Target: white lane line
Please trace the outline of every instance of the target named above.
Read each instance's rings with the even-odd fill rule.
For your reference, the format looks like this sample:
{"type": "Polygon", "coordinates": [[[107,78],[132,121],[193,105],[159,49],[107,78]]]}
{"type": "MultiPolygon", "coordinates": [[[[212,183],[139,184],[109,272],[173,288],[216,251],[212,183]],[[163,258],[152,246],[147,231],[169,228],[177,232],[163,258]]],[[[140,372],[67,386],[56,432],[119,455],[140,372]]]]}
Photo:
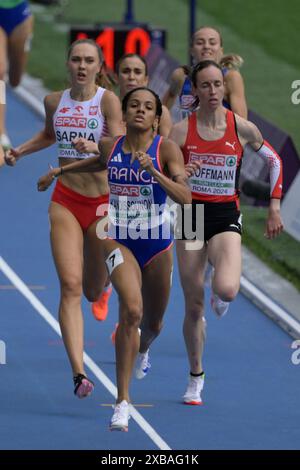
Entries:
{"type": "Polygon", "coordinates": [[[245,295],[265,313],[278,323],[284,329],[291,335],[296,338],[300,338],[300,323],[295,319],[287,312],[277,304],[251,282],[243,276],[241,276],[241,292],[245,295]]]}
{"type": "MultiPolygon", "coordinates": [[[[61,333],[58,321],[53,316],[30,290],[17,274],[12,269],[0,255],[0,269],[3,273],[18,290],[23,295],[39,314],[54,330],[61,338],[61,333]]],[[[163,440],[153,428],[132,405],[130,413],[132,417],[141,428],[156,445],[160,450],[171,450],[167,443],[163,440]]],[[[85,365],[89,368],[108,391],[116,398],[117,394],[117,389],[113,383],[103,372],[92,359],[89,355],[84,352],[84,356],[83,356],[85,365]]]]}
{"type": "Polygon", "coordinates": [[[24,86],[20,85],[18,87],[13,90],[14,94],[16,95],[23,101],[41,117],[42,119],[45,118],[45,111],[43,103],[35,96],[27,90],[24,86]]]}

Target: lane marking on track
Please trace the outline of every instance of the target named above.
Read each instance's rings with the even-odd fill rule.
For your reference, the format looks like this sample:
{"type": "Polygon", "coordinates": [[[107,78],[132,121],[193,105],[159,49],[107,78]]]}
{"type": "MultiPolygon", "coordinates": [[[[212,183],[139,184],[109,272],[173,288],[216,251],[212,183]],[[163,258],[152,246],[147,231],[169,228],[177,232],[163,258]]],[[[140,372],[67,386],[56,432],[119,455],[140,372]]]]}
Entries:
{"type": "MultiPolygon", "coordinates": [[[[12,269],[0,255],[0,269],[9,280],[28,301],[36,311],[52,328],[61,338],[61,333],[58,321],[53,316],[39,300],[29,289],[19,276],[12,269]]],[[[152,441],[153,441],[160,450],[172,450],[165,441],[164,441],[154,429],[132,405],[130,407],[130,412],[131,416],[152,441]]],[[[117,395],[117,389],[113,382],[109,379],[88,354],[84,352],[83,358],[85,364],[115,399],[117,395]]]]}
{"type": "MultiPolygon", "coordinates": [[[[0,290],[17,290],[17,287],[13,285],[9,284],[8,285],[2,284],[0,286],[0,290]]],[[[46,288],[46,286],[42,285],[27,285],[27,287],[31,290],[45,290],[46,288]]]]}
{"type": "Polygon", "coordinates": [[[242,274],[241,279],[241,290],[242,294],[249,298],[255,305],[273,320],[282,328],[286,331],[292,336],[296,338],[296,339],[300,337],[300,323],[281,307],[277,304],[274,301],[258,288],[244,276],[242,274]]]}

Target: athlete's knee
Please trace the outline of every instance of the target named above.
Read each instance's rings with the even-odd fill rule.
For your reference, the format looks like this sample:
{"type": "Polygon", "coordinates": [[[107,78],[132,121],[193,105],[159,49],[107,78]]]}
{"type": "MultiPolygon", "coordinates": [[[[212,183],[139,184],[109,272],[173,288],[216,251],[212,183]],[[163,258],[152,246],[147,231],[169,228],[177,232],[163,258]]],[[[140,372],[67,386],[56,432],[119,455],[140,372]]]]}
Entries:
{"type": "Polygon", "coordinates": [[[238,292],[239,288],[239,283],[232,283],[228,282],[226,283],[221,284],[223,285],[217,286],[214,290],[214,291],[223,301],[230,302],[234,300],[238,292]]]}
{"type": "Polygon", "coordinates": [[[102,291],[102,289],[98,287],[89,286],[85,286],[84,285],[83,290],[84,295],[89,302],[94,302],[98,301],[101,295],[102,291]]]}
{"type": "Polygon", "coordinates": [[[132,299],[124,303],[122,307],[123,313],[122,317],[123,323],[125,323],[127,327],[135,327],[133,328],[139,327],[142,317],[142,304],[136,300],[132,299]]]}
{"type": "Polygon", "coordinates": [[[66,279],[62,279],[60,283],[61,287],[61,293],[62,297],[80,297],[82,294],[82,281],[80,277],[74,276],[70,276],[66,279]]]}
{"type": "MultiPolygon", "coordinates": [[[[145,325],[147,330],[149,334],[150,332],[152,336],[155,337],[159,335],[163,327],[163,320],[161,319],[157,319],[159,320],[156,320],[149,322],[145,325]]],[[[142,326],[142,330],[143,332],[143,328],[142,326]]]]}

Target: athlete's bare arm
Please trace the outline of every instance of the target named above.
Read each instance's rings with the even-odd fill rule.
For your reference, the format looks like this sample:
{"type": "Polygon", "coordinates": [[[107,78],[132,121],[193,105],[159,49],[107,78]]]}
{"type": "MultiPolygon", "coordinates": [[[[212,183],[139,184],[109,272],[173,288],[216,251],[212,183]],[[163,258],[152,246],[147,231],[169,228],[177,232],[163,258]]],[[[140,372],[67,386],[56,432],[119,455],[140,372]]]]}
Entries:
{"type": "Polygon", "coordinates": [[[179,67],[179,68],[175,69],[171,76],[170,81],[170,86],[163,98],[162,102],[168,109],[172,108],[175,102],[177,97],[180,93],[185,80],[186,75],[183,68],[179,67]]]}
{"type": "Polygon", "coordinates": [[[267,160],[269,166],[271,189],[269,210],[266,225],[265,236],[270,239],[273,239],[281,233],[283,229],[283,225],[280,214],[280,201],[282,189],[282,166],[280,157],[268,142],[264,141],[262,135],[257,127],[252,123],[236,116],[237,120],[237,130],[242,144],[248,144],[263,158],[267,160]]]}
{"type": "Polygon", "coordinates": [[[44,129],[27,141],[15,148],[11,149],[6,153],[5,160],[8,165],[13,166],[16,164],[17,160],[24,156],[29,154],[34,153],[40,150],[48,147],[56,141],[53,126],[53,115],[56,110],[61,97],[61,92],[57,92],[50,95],[46,96],[44,100],[44,104],[46,116],[44,129]]]}
{"type": "MultiPolygon", "coordinates": [[[[185,119],[175,124],[172,128],[169,138],[178,144],[181,149],[184,145],[186,141],[188,129],[188,120],[186,117],[185,119]]],[[[189,177],[195,174],[195,172],[200,166],[200,162],[197,162],[191,163],[190,162],[185,164],[185,168],[186,176],[189,177]]]]}
{"type": "Polygon", "coordinates": [[[103,95],[101,103],[101,109],[102,113],[106,120],[107,125],[110,136],[113,137],[119,136],[124,134],[124,125],[122,122],[122,114],[120,101],[118,97],[112,91],[106,90],[103,95]]]}
{"type": "Polygon", "coordinates": [[[47,174],[40,177],[37,184],[38,188],[38,191],[43,191],[47,190],[54,180],[56,178],[66,173],[89,173],[101,171],[105,170],[107,167],[107,161],[113,147],[114,143],[116,139],[106,138],[102,138],[99,144],[99,150],[96,152],[100,154],[99,155],[82,160],[77,161],[60,167],[51,168],[47,174]]]}
{"type": "Polygon", "coordinates": [[[159,134],[164,137],[168,137],[170,133],[172,126],[172,119],[169,111],[167,107],[163,105],[162,110],[162,115],[160,119],[158,131],[159,134]]]}
{"type": "Polygon", "coordinates": [[[240,116],[245,119],[247,119],[247,115],[248,113],[245,95],[244,84],[243,79],[239,71],[235,70],[231,70],[226,74],[225,78],[227,97],[232,111],[240,116]]]}
{"type": "Polygon", "coordinates": [[[172,140],[178,144],[181,149],[184,145],[186,140],[188,128],[188,120],[186,117],[185,119],[175,124],[172,128],[169,136],[170,140],[172,140]]]}
{"type": "Polygon", "coordinates": [[[263,143],[263,137],[261,133],[255,124],[235,114],[236,121],[238,134],[241,143],[244,147],[248,143],[256,152],[260,148],[263,143]]]}
{"type": "Polygon", "coordinates": [[[53,116],[56,110],[60,100],[62,92],[56,92],[46,96],[44,100],[44,104],[46,116],[44,129],[27,141],[15,148],[10,150],[6,153],[5,160],[8,165],[14,166],[19,159],[24,156],[38,151],[48,147],[53,144],[56,140],[54,131],[53,126],[53,116]]]}

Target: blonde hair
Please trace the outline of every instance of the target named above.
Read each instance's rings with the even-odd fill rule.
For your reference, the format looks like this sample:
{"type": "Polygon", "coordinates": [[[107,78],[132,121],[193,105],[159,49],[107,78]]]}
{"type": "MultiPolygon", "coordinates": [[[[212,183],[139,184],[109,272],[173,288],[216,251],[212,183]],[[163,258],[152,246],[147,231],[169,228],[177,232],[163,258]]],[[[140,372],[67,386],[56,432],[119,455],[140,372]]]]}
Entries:
{"type": "Polygon", "coordinates": [[[111,91],[115,91],[114,90],[117,84],[117,82],[115,74],[109,69],[108,68],[105,62],[106,61],[103,61],[101,69],[96,78],[96,85],[111,91]]]}
{"type": "Polygon", "coordinates": [[[241,56],[240,56],[236,54],[227,54],[223,56],[220,61],[219,64],[222,68],[234,69],[236,70],[242,67],[244,61],[241,56]]]}

